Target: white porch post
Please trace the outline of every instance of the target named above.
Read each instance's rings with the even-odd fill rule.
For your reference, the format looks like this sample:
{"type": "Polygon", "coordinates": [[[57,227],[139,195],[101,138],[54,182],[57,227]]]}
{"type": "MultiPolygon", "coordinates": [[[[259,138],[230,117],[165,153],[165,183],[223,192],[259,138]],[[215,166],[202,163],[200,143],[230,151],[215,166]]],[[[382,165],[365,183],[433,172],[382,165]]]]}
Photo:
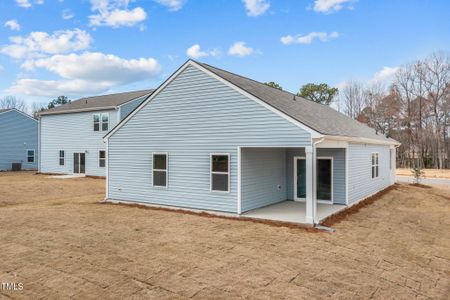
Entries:
{"type": "Polygon", "coordinates": [[[305,147],[306,173],[306,216],[305,214],[306,223],[314,224],[316,207],[315,199],[314,194],[314,170],[313,172],[314,164],[314,155],[312,147],[305,147]]]}

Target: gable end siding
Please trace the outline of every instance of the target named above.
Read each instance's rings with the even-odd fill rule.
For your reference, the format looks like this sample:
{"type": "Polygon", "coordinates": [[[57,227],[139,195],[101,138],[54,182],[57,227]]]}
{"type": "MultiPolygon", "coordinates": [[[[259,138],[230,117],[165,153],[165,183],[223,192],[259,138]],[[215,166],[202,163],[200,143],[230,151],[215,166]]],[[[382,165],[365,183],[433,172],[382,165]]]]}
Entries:
{"type": "Polygon", "coordinates": [[[221,82],[193,66],[188,66],[154,98],[131,118],[109,138],[109,193],[108,198],[113,199],[231,212],[237,212],[237,146],[303,147],[311,145],[311,138],[309,133],[274,113],[221,82]],[[223,193],[210,191],[210,153],[230,153],[230,193],[223,193]],[[168,152],[169,161],[168,188],[164,189],[152,187],[152,152],[168,152]]]}

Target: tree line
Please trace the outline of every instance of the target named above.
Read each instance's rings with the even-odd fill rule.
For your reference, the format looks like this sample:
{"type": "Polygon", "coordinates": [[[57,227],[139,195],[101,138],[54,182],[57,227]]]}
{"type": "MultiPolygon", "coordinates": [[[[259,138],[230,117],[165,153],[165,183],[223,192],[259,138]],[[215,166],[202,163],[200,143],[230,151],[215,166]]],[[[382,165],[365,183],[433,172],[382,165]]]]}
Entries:
{"type": "MultiPolygon", "coordinates": [[[[402,144],[397,150],[397,166],[405,168],[450,168],[450,55],[445,52],[436,52],[425,58],[414,61],[398,68],[390,85],[386,87],[383,83],[377,82],[367,84],[352,80],[346,82],[340,91],[325,84],[310,84],[303,85],[297,95],[319,103],[328,105],[337,99],[337,109],[348,116],[373,128],[379,133],[398,141],[402,144]]],[[[267,85],[277,88],[282,89],[280,85],[274,82],[268,82],[267,85]]]]}
{"type": "Polygon", "coordinates": [[[6,96],[0,99],[0,109],[11,109],[13,108],[29,114],[36,118],[38,113],[46,109],[50,109],[71,102],[69,98],[65,96],[60,96],[52,100],[47,104],[36,102],[32,103],[30,107],[28,107],[23,99],[18,98],[14,96],[6,96]]]}

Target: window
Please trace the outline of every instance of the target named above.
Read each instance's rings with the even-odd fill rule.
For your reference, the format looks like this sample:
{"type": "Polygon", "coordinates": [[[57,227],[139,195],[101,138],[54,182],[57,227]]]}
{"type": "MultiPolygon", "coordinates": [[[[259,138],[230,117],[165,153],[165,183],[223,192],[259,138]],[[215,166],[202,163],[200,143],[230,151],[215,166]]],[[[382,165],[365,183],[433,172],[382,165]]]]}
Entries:
{"type": "Polygon", "coordinates": [[[101,129],[101,131],[108,131],[109,127],[109,114],[107,113],[103,113],[101,114],[95,114],[93,115],[93,119],[94,131],[100,131],[100,127],[101,129]]]}
{"type": "Polygon", "coordinates": [[[93,117],[93,122],[94,128],[93,126],[94,131],[99,131],[100,125],[100,114],[94,114],[93,117]]]}
{"type": "Polygon", "coordinates": [[[379,153],[372,153],[372,178],[378,178],[379,176],[379,153]]]}
{"type": "Polygon", "coordinates": [[[34,163],[35,161],[35,150],[33,149],[29,149],[31,150],[27,150],[27,162],[30,163],[34,163]]]}
{"type": "Polygon", "coordinates": [[[60,166],[64,166],[65,164],[65,151],[61,150],[59,152],[59,164],[60,166]]]}
{"type": "Polygon", "coordinates": [[[106,152],[104,150],[100,150],[102,151],[99,151],[99,167],[105,167],[106,161],[106,152]]]}
{"type": "Polygon", "coordinates": [[[211,154],[211,191],[229,192],[229,154],[211,154]]]}
{"type": "Polygon", "coordinates": [[[168,161],[167,153],[154,153],[153,156],[153,186],[160,187],[167,187],[167,183],[168,161]]]}
{"type": "Polygon", "coordinates": [[[108,131],[109,115],[106,113],[104,113],[100,116],[102,116],[102,131],[108,131]]]}

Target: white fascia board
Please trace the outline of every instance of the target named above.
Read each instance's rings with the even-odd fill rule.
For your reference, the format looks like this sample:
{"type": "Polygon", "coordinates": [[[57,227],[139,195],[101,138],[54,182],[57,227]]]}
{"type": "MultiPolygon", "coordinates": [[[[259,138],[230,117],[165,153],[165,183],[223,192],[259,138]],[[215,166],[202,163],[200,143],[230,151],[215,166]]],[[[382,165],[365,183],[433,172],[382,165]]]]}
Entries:
{"type": "Polygon", "coordinates": [[[264,107],[278,115],[292,123],[306,131],[311,134],[311,138],[319,138],[323,137],[323,135],[302,123],[298,121],[277,109],[258,98],[249,93],[235,85],[219,76],[200,65],[194,61],[191,61],[191,65],[192,65],[228,86],[245,96],[253,100],[264,107]]]}
{"type": "Polygon", "coordinates": [[[327,140],[343,141],[357,143],[366,144],[387,145],[395,145],[397,146],[402,144],[396,141],[391,141],[385,140],[387,141],[373,139],[360,137],[339,136],[334,136],[326,135],[325,138],[327,140]]]}

